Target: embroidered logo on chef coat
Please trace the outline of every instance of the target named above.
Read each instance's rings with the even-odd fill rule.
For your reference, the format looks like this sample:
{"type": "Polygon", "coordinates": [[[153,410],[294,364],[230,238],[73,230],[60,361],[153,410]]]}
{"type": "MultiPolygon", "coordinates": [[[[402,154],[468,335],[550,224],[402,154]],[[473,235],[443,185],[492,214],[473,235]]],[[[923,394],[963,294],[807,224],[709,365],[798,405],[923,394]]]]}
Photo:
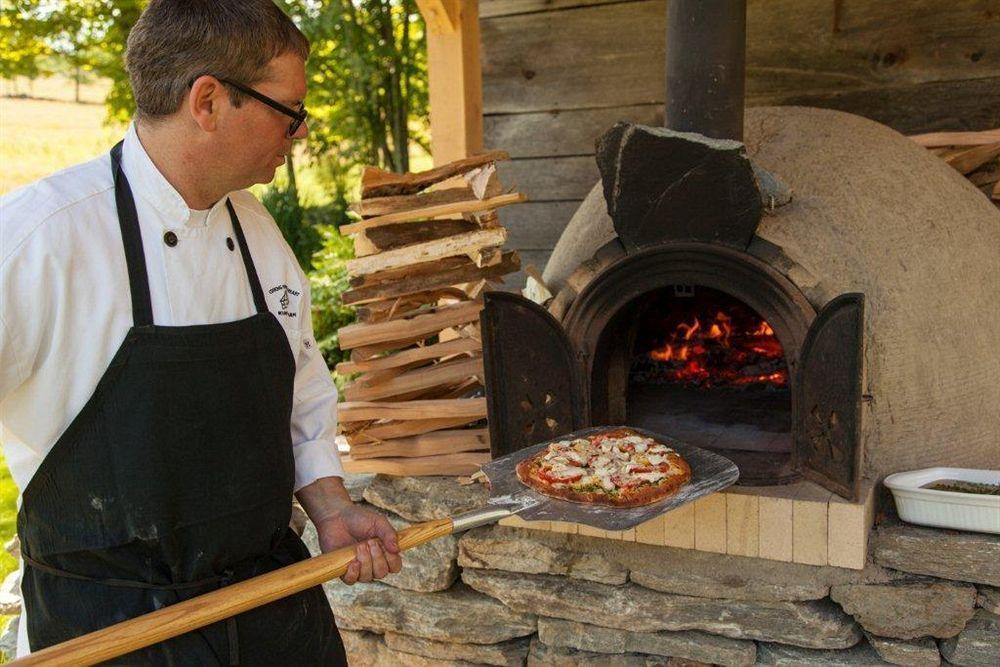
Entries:
{"type": "Polygon", "coordinates": [[[275,314],[293,318],[297,317],[297,312],[289,311],[288,309],[291,302],[290,296],[297,297],[300,295],[300,291],[294,290],[284,284],[272,288],[267,292],[271,295],[282,292],[279,302],[280,309],[275,314]]]}

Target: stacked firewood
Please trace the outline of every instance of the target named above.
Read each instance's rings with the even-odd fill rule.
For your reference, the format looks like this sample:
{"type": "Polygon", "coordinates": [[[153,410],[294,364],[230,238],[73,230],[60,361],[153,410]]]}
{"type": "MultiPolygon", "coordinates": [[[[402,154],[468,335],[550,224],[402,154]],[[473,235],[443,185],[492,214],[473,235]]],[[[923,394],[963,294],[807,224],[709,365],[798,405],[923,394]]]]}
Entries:
{"type": "Polygon", "coordinates": [[[343,303],[357,307],[357,322],[339,330],[340,348],[351,351],[350,360],[337,365],[338,373],[357,376],[345,387],[339,409],[340,429],[351,449],[344,463],[349,472],[377,472],[400,475],[469,474],[489,459],[489,440],[485,426],[486,400],[482,395],[483,358],[479,322],[483,290],[521,267],[517,252],[502,250],[508,232],[498,223],[497,208],[526,200],[521,193],[504,193],[496,172],[496,161],[510,158],[505,152],[497,151],[460,160],[424,172],[397,174],[369,167],[363,171],[361,199],[350,207],[362,220],[342,227],[341,232],[353,236],[355,257],[347,263],[351,288],[343,294],[343,303]]]}
{"type": "Polygon", "coordinates": [[[913,140],[936,154],[965,176],[1000,208],[1000,129],[978,132],[938,132],[913,136],[913,140]]]}

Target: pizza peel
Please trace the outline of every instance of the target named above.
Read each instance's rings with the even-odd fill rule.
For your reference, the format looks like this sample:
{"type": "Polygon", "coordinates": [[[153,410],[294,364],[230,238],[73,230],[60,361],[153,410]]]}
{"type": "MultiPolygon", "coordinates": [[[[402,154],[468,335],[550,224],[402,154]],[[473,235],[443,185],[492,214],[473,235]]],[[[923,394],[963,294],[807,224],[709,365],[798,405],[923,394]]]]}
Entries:
{"type": "MultiPolygon", "coordinates": [[[[517,464],[555,441],[583,437],[616,428],[606,426],[577,431],[518,451],[492,461],[481,468],[489,480],[490,495],[485,507],[452,517],[415,524],[398,532],[399,550],[404,551],[441,537],[491,523],[515,515],[525,520],[580,523],[610,531],[626,530],[687,503],[733,484],[738,478],[738,468],[725,457],[662,435],[631,427],[632,431],[652,438],[676,450],[691,466],[692,479],[676,493],[652,504],[634,508],[619,508],[570,502],[541,495],[520,482],[515,471],[517,464]]],[[[15,665],[93,665],[216,622],[342,576],[355,557],[355,546],[347,546],[105,628],[33,653],[8,664],[15,665]]]]}

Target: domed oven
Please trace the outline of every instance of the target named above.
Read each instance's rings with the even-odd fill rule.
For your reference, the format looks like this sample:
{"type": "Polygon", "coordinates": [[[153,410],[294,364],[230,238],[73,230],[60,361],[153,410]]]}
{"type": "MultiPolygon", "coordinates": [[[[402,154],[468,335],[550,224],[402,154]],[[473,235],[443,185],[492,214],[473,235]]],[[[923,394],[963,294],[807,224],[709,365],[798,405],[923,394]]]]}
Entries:
{"type": "MultiPolygon", "coordinates": [[[[668,41],[666,129],[620,122],[597,141],[597,159],[602,178],[574,214],[542,276],[553,297],[541,305],[513,293],[488,292],[482,319],[491,441],[495,456],[580,428],[602,424],[633,424],[727,453],[741,468],[741,484],[781,484],[805,477],[848,499],[857,499],[862,478],[876,481],[890,472],[934,465],[993,467],[999,465],[1000,356],[995,353],[1000,317],[994,298],[1000,291],[1000,215],[983,195],[941,160],[885,126],[842,112],[794,107],[743,108],[741,3],[732,3],[734,15],[696,17],[705,30],[690,29],[692,21],[671,16],[668,41]]],[[[698,13],[700,3],[674,1],[667,11],[698,13]]]]}

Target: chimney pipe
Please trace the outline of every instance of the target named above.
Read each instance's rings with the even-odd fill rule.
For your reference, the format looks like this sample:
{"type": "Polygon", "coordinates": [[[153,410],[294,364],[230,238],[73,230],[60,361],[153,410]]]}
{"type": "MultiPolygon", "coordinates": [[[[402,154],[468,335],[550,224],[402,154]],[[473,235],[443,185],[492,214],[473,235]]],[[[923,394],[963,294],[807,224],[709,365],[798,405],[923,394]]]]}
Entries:
{"type": "Polygon", "coordinates": [[[668,0],[666,32],[666,83],[665,126],[672,130],[699,133],[712,138],[742,140],[745,90],[746,0],[668,0]]]}

